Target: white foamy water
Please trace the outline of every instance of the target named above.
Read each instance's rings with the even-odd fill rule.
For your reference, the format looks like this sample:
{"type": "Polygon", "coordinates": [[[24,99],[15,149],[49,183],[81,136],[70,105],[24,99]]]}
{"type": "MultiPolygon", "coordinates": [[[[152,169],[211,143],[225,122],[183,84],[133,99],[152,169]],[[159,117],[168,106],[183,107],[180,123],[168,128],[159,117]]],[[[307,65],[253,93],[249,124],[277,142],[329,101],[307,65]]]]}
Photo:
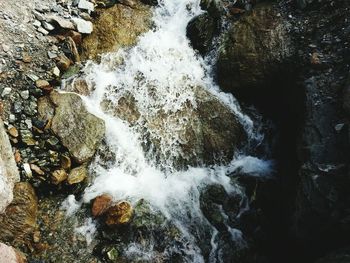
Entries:
{"type": "MultiPolygon", "coordinates": [[[[171,116],[190,104],[194,111],[197,105],[194,87],[201,87],[213,94],[235,114],[248,134],[248,140],[255,140],[260,138],[258,134],[254,133],[252,121],[242,113],[239,106],[233,96],[223,93],[210,77],[210,66],[192,49],[186,36],[186,26],[191,19],[202,12],[199,6],[199,0],[163,0],[158,8],[154,8],[154,19],[155,29],[146,33],[139,38],[138,44],[134,47],[104,56],[100,64],[91,63],[85,68],[86,80],[95,88],[91,96],[84,98],[89,111],[104,120],[106,124],[106,142],[110,150],[115,156],[115,160],[106,166],[98,155],[90,168],[95,177],[94,181],[85,191],[82,202],[88,202],[97,196],[108,193],[116,200],[127,200],[134,204],[142,198],[160,211],[180,229],[183,235],[190,244],[186,252],[187,262],[205,262],[196,241],[196,234],[189,228],[190,224],[207,224],[211,230],[211,238],[207,241],[212,247],[209,260],[213,263],[217,261],[215,254],[217,249],[216,238],[218,232],[204,217],[200,208],[200,192],[206,185],[217,184],[222,185],[229,194],[237,193],[243,195],[239,186],[233,183],[227,175],[237,169],[258,174],[262,171],[264,175],[270,171],[270,164],[254,157],[232,156],[232,162],[226,166],[220,165],[208,167],[189,167],[185,171],[176,169],[173,165],[173,158],[183,155],[179,145],[181,130],[187,119],[176,122],[169,120],[162,123],[162,129],[153,129],[151,125],[161,112],[171,116]],[[118,107],[118,101],[124,96],[132,96],[140,117],[133,125],[104,111],[101,107],[102,102],[108,100],[114,107],[118,107]],[[147,132],[159,141],[162,158],[158,159],[144,151],[145,136],[147,132]]],[[[124,253],[132,257],[141,257],[152,262],[153,247],[144,247],[140,244],[130,244],[124,253]]],[[[69,212],[79,207],[74,198],[70,197],[65,206],[73,205],[69,212]]],[[[227,230],[235,238],[242,239],[240,232],[227,226],[227,230]]],[[[95,229],[89,225],[89,231],[95,229]]]]}

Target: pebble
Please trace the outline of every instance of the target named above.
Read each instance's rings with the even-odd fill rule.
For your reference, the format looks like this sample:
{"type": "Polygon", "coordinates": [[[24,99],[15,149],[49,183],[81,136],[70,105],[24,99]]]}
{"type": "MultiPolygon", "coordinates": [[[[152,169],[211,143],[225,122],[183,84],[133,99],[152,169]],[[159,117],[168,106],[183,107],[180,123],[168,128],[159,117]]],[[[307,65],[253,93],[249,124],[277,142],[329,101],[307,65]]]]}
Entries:
{"type": "Polygon", "coordinates": [[[8,87],[4,88],[4,89],[1,95],[3,97],[4,97],[10,94],[12,90],[11,88],[8,87]]]}
{"type": "Polygon", "coordinates": [[[8,129],[8,133],[13,137],[17,138],[19,135],[19,133],[17,129],[15,128],[17,127],[12,126],[8,129]]]}
{"type": "Polygon", "coordinates": [[[43,28],[49,31],[51,31],[55,29],[55,27],[51,24],[45,21],[42,21],[42,24],[43,28]]]}
{"type": "Polygon", "coordinates": [[[29,99],[29,94],[30,96],[29,91],[30,90],[27,90],[20,92],[20,96],[24,99],[26,100],[29,99]]]}
{"type": "Polygon", "coordinates": [[[49,51],[47,53],[49,58],[52,59],[56,58],[57,56],[57,54],[53,52],[49,51]]]}
{"type": "Polygon", "coordinates": [[[32,171],[30,167],[30,164],[28,163],[24,163],[23,166],[23,168],[25,172],[28,177],[32,177],[32,171]]]}
{"type": "Polygon", "coordinates": [[[26,119],[25,122],[26,126],[27,124],[28,129],[32,129],[33,125],[31,120],[30,119],[26,119]]]}
{"type": "Polygon", "coordinates": [[[51,178],[52,183],[56,185],[57,185],[64,181],[68,178],[68,175],[65,170],[61,169],[60,170],[56,170],[52,173],[51,178]]]}
{"type": "Polygon", "coordinates": [[[44,89],[50,86],[49,82],[45,80],[37,80],[35,83],[38,88],[43,89],[44,89]]]}
{"type": "Polygon", "coordinates": [[[40,27],[36,30],[39,32],[43,34],[43,35],[47,35],[50,33],[42,27],[40,27]]]}
{"type": "Polygon", "coordinates": [[[33,23],[34,26],[38,28],[41,26],[41,22],[37,20],[36,19],[33,23]]]}
{"type": "Polygon", "coordinates": [[[74,24],[70,21],[66,19],[62,18],[58,16],[49,16],[48,18],[48,22],[54,22],[58,24],[61,28],[68,29],[75,29],[74,24]]]}
{"type": "Polygon", "coordinates": [[[57,77],[61,76],[60,75],[60,71],[58,67],[54,67],[52,71],[53,74],[57,77]]]}
{"type": "Polygon", "coordinates": [[[45,173],[40,167],[34,164],[30,164],[30,166],[31,170],[35,172],[36,174],[40,175],[44,175],[45,173]]]}
{"type": "Polygon", "coordinates": [[[33,13],[36,19],[40,21],[46,20],[45,19],[44,15],[36,11],[33,11],[33,13]]]}

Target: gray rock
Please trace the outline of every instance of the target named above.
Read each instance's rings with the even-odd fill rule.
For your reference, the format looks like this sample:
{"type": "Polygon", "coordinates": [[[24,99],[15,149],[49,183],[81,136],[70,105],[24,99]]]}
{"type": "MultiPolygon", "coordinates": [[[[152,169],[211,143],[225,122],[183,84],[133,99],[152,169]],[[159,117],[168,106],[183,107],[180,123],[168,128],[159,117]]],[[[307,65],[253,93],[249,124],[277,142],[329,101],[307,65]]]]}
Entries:
{"type": "Polygon", "coordinates": [[[1,95],[3,97],[4,97],[10,94],[12,90],[11,88],[8,87],[4,88],[4,89],[1,95]]]}
{"type": "Polygon", "coordinates": [[[55,114],[52,120],[52,124],[51,129],[60,139],[62,143],[68,150],[74,159],[79,163],[83,163],[91,159],[93,156],[104,136],[105,130],[105,126],[104,121],[95,116],[87,111],[82,100],[78,95],[70,93],[59,93],[54,91],[50,93],[50,97],[55,106],[55,114]]]}
{"type": "Polygon", "coordinates": [[[93,3],[90,2],[85,0],[80,0],[78,4],[78,8],[80,9],[90,11],[88,12],[94,11],[94,7],[93,3]]]}
{"type": "Polygon", "coordinates": [[[93,30],[93,26],[92,22],[84,20],[85,19],[78,18],[74,18],[72,19],[76,26],[78,31],[79,32],[83,34],[91,34],[93,30]]]}
{"type": "Polygon", "coordinates": [[[66,29],[70,29],[74,30],[75,29],[74,24],[70,21],[66,19],[60,17],[58,16],[52,15],[48,17],[47,16],[47,21],[50,22],[55,23],[62,28],[66,29]]]}
{"type": "Polygon", "coordinates": [[[51,24],[45,21],[40,22],[42,23],[43,28],[49,31],[51,31],[55,29],[55,27],[51,24]]]}

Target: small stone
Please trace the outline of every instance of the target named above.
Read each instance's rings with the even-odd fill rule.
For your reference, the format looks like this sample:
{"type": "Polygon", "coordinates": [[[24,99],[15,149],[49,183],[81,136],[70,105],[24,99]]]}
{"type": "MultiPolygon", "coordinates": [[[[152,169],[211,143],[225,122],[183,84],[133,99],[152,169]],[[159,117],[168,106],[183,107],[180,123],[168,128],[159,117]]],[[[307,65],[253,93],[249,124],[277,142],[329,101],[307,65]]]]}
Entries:
{"type": "Polygon", "coordinates": [[[89,2],[85,0],[80,0],[78,4],[78,8],[80,9],[90,11],[88,12],[94,11],[94,7],[93,3],[89,2]]]}
{"type": "Polygon", "coordinates": [[[16,163],[20,163],[22,159],[21,156],[20,151],[18,150],[16,150],[14,155],[15,159],[15,160],[16,163]]]}
{"type": "Polygon", "coordinates": [[[36,20],[33,22],[33,25],[38,28],[42,25],[41,24],[40,21],[36,20]]]}
{"type": "Polygon", "coordinates": [[[92,210],[92,215],[95,217],[97,217],[104,214],[108,209],[110,206],[112,201],[112,197],[110,195],[106,194],[96,197],[93,203],[92,210]]]}
{"type": "Polygon", "coordinates": [[[336,132],[338,132],[338,133],[342,131],[345,125],[344,123],[340,123],[340,124],[335,125],[335,127],[334,127],[336,132]]]}
{"type": "Polygon", "coordinates": [[[16,116],[14,114],[10,114],[9,117],[9,121],[12,123],[16,121],[16,116]]]}
{"type": "Polygon", "coordinates": [[[52,59],[57,58],[57,54],[53,52],[49,51],[47,53],[49,58],[52,59]]]}
{"type": "Polygon", "coordinates": [[[17,128],[13,126],[8,129],[8,133],[13,137],[17,138],[19,135],[19,133],[17,129],[15,129],[17,128]]]}
{"type": "Polygon", "coordinates": [[[31,170],[35,172],[35,173],[39,175],[43,175],[45,174],[44,171],[42,171],[40,167],[34,164],[30,164],[30,166],[31,170]]]}
{"type": "Polygon", "coordinates": [[[61,183],[67,179],[68,177],[68,175],[66,171],[62,169],[58,170],[57,170],[53,172],[51,178],[51,182],[56,185],[60,184],[61,183]]]}
{"type": "Polygon", "coordinates": [[[21,91],[20,94],[21,97],[26,100],[30,98],[29,97],[30,95],[29,90],[24,90],[26,91],[21,91]]]}
{"type": "Polygon", "coordinates": [[[55,60],[57,60],[57,64],[58,68],[62,71],[66,71],[69,67],[71,64],[72,63],[70,59],[68,58],[63,54],[62,54],[60,55],[59,55],[57,59],[55,60]]]}
{"type": "Polygon", "coordinates": [[[54,146],[58,144],[59,142],[59,140],[55,137],[54,136],[50,137],[47,141],[51,146],[54,146]]]}
{"type": "Polygon", "coordinates": [[[69,170],[71,167],[71,160],[68,156],[64,155],[62,155],[61,158],[61,168],[66,169],[64,170],[69,170]]]}
{"type": "Polygon", "coordinates": [[[36,83],[35,83],[37,87],[41,89],[45,89],[49,87],[50,87],[50,85],[48,81],[44,80],[37,80],[36,83]]]}
{"type": "Polygon", "coordinates": [[[88,172],[87,167],[83,165],[84,166],[82,166],[72,169],[68,176],[68,177],[67,181],[69,185],[75,184],[79,183],[83,181],[87,178],[88,174],[88,172]]]}
{"type": "Polygon", "coordinates": [[[61,76],[60,75],[60,71],[58,67],[54,67],[52,71],[53,74],[57,77],[61,76]]]}
{"type": "Polygon", "coordinates": [[[93,29],[93,24],[89,21],[83,20],[85,19],[77,18],[73,18],[72,20],[76,25],[78,32],[82,33],[83,34],[88,34],[92,33],[93,29]]]}
{"type": "Polygon", "coordinates": [[[4,89],[1,95],[3,97],[4,97],[10,94],[12,90],[11,88],[8,87],[4,88],[4,89]]]}
{"type": "Polygon", "coordinates": [[[27,77],[31,79],[32,81],[36,81],[40,78],[39,77],[33,74],[27,74],[27,77]]]}
{"type": "Polygon", "coordinates": [[[74,24],[70,21],[66,19],[56,16],[49,16],[47,19],[48,22],[52,22],[58,24],[61,28],[68,29],[73,29],[73,30],[75,29],[74,24]]]}
{"type": "Polygon", "coordinates": [[[32,61],[32,57],[27,54],[24,54],[22,60],[24,63],[30,63],[32,61]]]}
{"type": "Polygon", "coordinates": [[[25,121],[25,125],[26,124],[28,129],[32,129],[33,125],[32,126],[32,121],[30,119],[26,119],[25,121]]]}
{"type": "Polygon", "coordinates": [[[23,168],[27,176],[27,177],[31,178],[32,176],[32,169],[31,171],[30,164],[28,163],[24,163],[23,166],[23,168]]]}
{"type": "Polygon", "coordinates": [[[41,237],[40,231],[34,231],[33,236],[33,242],[35,243],[39,243],[40,241],[40,235],[41,237]]]}
{"type": "Polygon", "coordinates": [[[111,249],[107,252],[107,256],[109,260],[114,261],[118,259],[119,253],[117,249],[113,248],[111,249]]]}
{"type": "Polygon", "coordinates": [[[310,62],[313,66],[317,66],[321,64],[321,59],[320,61],[319,54],[316,52],[315,52],[311,55],[310,62]]]}
{"type": "Polygon", "coordinates": [[[33,11],[33,13],[36,19],[40,21],[46,20],[45,19],[44,15],[43,15],[40,13],[36,11],[33,11]]]}
{"type": "Polygon", "coordinates": [[[10,51],[10,47],[8,45],[4,44],[2,44],[2,50],[7,53],[8,52],[10,51]]]}
{"type": "Polygon", "coordinates": [[[106,224],[109,226],[124,225],[130,222],[132,218],[133,213],[133,209],[130,203],[126,201],[122,201],[117,204],[109,208],[107,212],[106,224]]]}
{"type": "Polygon", "coordinates": [[[42,21],[42,24],[43,28],[49,31],[51,31],[55,29],[53,25],[45,21],[42,21]]]}
{"type": "Polygon", "coordinates": [[[40,27],[36,30],[39,32],[43,34],[44,35],[48,35],[49,33],[47,30],[42,27],[40,27]]]}

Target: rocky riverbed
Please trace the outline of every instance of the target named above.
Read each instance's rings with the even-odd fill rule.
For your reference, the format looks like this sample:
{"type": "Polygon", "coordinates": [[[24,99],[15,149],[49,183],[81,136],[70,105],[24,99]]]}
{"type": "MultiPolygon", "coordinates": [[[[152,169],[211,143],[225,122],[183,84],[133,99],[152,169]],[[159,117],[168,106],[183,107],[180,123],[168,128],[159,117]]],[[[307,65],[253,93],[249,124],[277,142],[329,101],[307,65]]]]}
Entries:
{"type": "Polygon", "coordinates": [[[350,211],[349,178],[350,146],[349,142],[350,90],[349,69],[350,3],[346,0],[219,0],[173,0],[103,0],[99,1],[77,0],[23,1],[0,1],[0,263],[23,262],[244,262],[250,263],[285,262],[349,262],[350,211]]]}

